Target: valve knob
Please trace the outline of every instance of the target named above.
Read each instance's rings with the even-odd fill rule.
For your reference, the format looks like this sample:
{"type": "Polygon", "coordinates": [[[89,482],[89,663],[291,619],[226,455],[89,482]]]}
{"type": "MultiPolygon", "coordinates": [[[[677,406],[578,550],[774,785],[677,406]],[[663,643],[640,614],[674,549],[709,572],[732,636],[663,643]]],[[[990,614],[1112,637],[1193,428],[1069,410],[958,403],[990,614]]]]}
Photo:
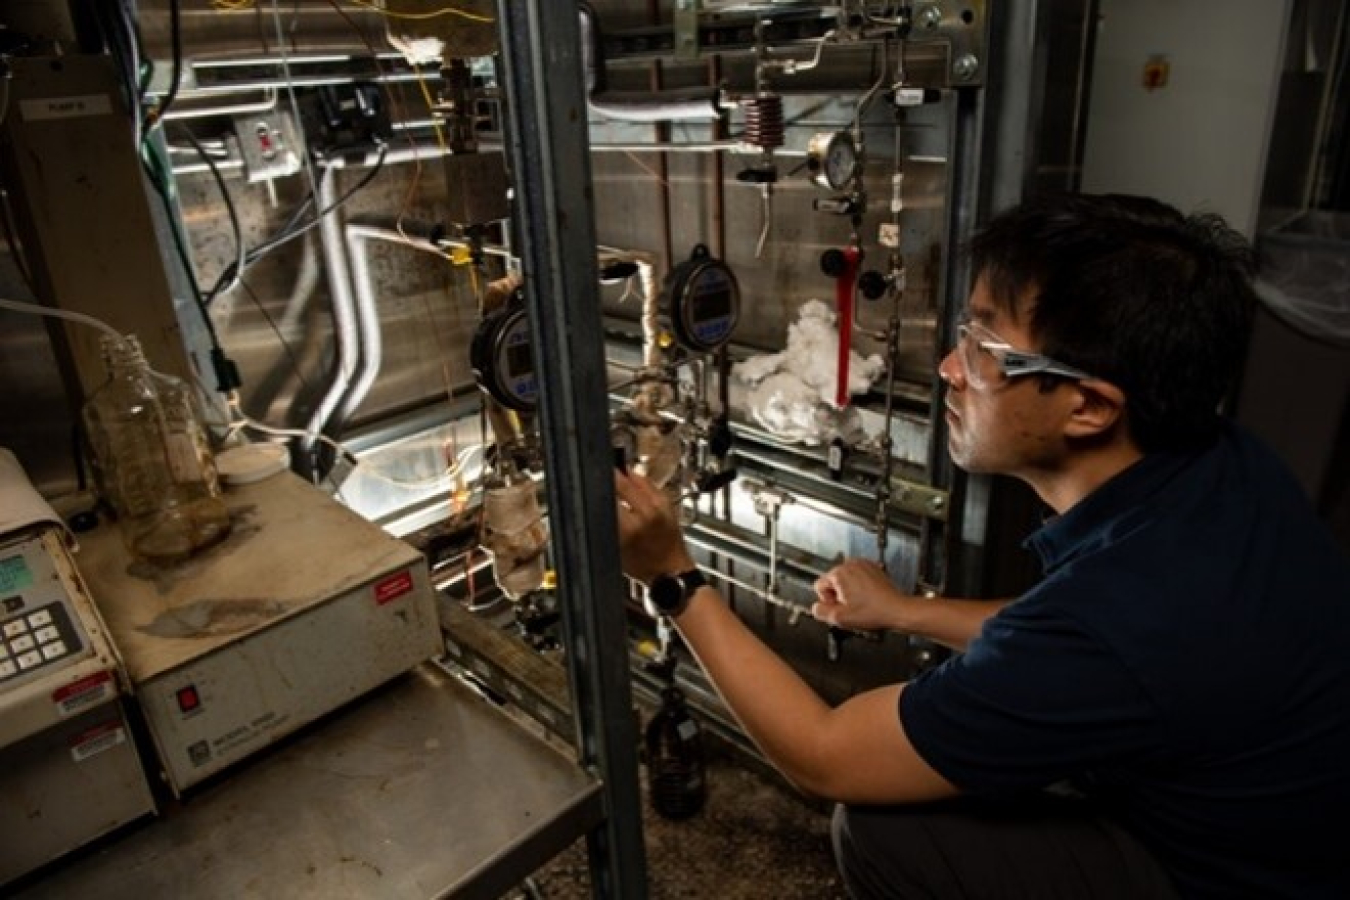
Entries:
{"type": "Polygon", "coordinates": [[[708,441],[709,451],[716,457],[720,459],[725,458],[730,451],[733,443],[733,434],[726,416],[720,416],[712,422],[709,430],[708,441]]]}
{"type": "Polygon", "coordinates": [[[737,173],[736,179],[742,183],[762,185],[773,185],[778,179],[778,174],[776,168],[768,167],[752,167],[737,173]]]}
{"type": "Polygon", "coordinates": [[[843,275],[847,268],[847,259],[843,251],[837,248],[827,250],[820,256],[820,267],[823,274],[830,277],[837,278],[843,275]]]}
{"type": "Polygon", "coordinates": [[[868,270],[860,275],[858,281],[858,287],[863,296],[870,300],[876,300],[880,298],[886,293],[888,286],[888,279],[876,270],[868,270]]]}

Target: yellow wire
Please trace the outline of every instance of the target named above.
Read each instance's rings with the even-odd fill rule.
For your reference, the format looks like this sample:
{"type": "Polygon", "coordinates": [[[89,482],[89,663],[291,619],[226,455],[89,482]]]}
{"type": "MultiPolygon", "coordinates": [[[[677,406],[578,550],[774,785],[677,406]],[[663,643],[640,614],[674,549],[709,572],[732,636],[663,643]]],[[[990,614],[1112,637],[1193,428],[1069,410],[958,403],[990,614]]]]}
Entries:
{"type": "Polygon", "coordinates": [[[429,90],[421,66],[414,66],[415,77],[431,117],[438,144],[442,152],[449,152],[444,136],[440,120],[436,116],[435,105],[429,90]]]}
{"type": "Polygon", "coordinates": [[[417,20],[424,20],[436,18],[447,15],[454,15],[472,21],[486,23],[492,23],[496,20],[489,16],[485,16],[450,7],[423,13],[403,13],[390,11],[379,6],[369,0],[347,0],[348,3],[368,9],[386,17],[398,19],[417,20]]]}

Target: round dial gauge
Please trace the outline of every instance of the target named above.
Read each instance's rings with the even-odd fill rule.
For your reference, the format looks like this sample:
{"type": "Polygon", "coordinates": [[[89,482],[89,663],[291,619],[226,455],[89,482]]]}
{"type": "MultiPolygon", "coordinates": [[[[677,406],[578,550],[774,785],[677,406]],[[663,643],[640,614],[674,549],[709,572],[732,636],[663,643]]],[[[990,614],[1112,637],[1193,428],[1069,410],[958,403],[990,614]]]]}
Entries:
{"type": "Polygon", "coordinates": [[[853,180],[859,171],[859,159],[856,146],[849,133],[840,131],[815,135],[808,144],[807,155],[808,167],[812,173],[812,180],[818,185],[834,190],[845,190],[853,180]]]}
{"type": "Polygon", "coordinates": [[[470,362],[479,385],[505,407],[521,412],[533,412],[538,406],[539,381],[534,367],[529,323],[522,298],[513,298],[512,302],[485,318],[476,331],[470,346],[470,362]]]}
{"type": "Polygon", "coordinates": [[[694,249],[689,259],[673,268],[663,289],[663,300],[677,340],[685,347],[695,352],[703,353],[715,351],[729,340],[739,319],[739,289],[734,275],[722,261],[712,257],[707,247],[699,243],[694,249]]]}

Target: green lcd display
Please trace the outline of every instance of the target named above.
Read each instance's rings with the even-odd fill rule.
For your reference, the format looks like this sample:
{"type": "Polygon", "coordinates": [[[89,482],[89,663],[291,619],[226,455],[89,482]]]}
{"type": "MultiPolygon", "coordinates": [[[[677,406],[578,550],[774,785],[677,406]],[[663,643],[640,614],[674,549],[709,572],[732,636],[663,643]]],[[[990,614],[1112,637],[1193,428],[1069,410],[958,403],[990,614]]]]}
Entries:
{"type": "Polygon", "coordinates": [[[32,573],[24,557],[17,555],[0,559],[0,595],[17,592],[31,585],[33,581],[32,573]]]}

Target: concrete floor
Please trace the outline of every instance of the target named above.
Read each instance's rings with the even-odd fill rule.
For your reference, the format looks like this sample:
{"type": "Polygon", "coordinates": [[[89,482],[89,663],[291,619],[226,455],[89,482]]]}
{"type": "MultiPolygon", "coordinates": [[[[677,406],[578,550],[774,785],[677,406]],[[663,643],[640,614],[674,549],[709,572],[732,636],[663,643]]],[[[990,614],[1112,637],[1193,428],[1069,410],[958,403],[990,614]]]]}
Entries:
{"type": "MultiPolygon", "coordinates": [[[[830,847],[828,810],[811,805],[779,779],[754,772],[727,758],[715,758],[708,765],[709,794],[704,809],[691,819],[670,822],[653,813],[644,792],[644,829],[651,900],[760,900],[842,900],[846,897],[834,865],[830,847]]],[[[557,900],[590,900],[591,890],[584,839],[559,856],[531,879],[532,892],[523,891],[515,896],[557,900]]]]}

